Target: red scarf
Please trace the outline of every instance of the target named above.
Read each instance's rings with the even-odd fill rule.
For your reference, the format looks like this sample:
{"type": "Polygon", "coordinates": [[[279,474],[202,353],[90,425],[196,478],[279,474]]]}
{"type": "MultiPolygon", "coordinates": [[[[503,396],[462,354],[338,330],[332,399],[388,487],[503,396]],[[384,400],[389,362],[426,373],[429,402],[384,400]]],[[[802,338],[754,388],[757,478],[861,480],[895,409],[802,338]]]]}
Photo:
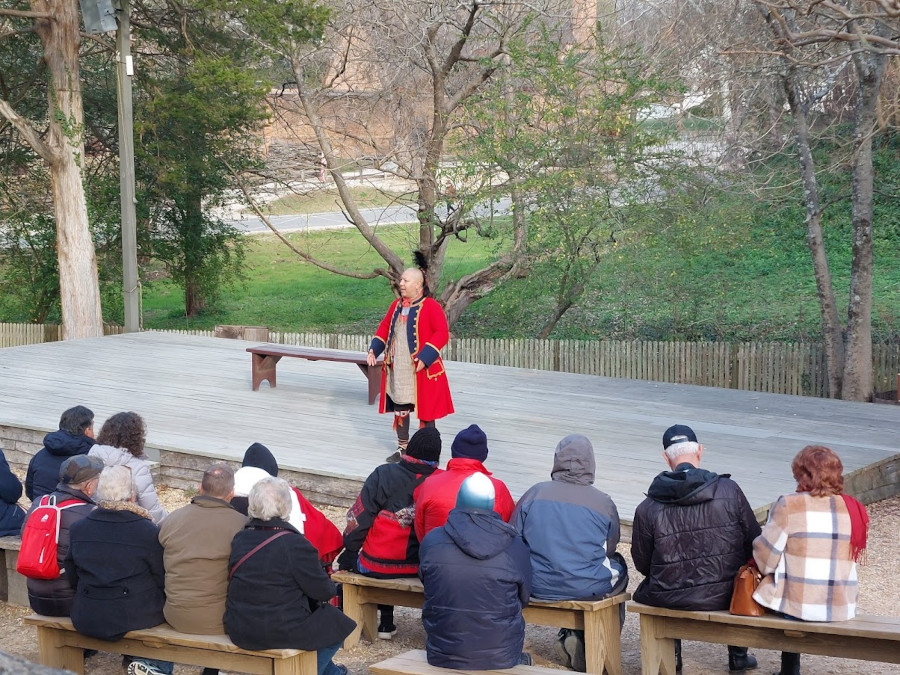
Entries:
{"type": "Polygon", "coordinates": [[[851,551],[852,559],[856,562],[860,562],[860,556],[864,553],[867,542],[867,534],[869,519],[864,505],[852,496],[845,494],[841,494],[850,516],[851,524],[851,551]]]}

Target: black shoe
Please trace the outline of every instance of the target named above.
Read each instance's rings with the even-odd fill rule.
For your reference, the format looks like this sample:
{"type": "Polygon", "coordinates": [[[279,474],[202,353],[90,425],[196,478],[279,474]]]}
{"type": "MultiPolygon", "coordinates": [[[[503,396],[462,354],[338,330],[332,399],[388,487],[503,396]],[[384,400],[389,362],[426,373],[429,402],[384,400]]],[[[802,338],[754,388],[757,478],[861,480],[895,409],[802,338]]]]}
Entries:
{"type": "Polygon", "coordinates": [[[399,463],[402,458],[402,454],[399,449],[391,455],[387,457],[385,461],[388,463],[399,463]]]}
{"type": "Polygon", "coordinates": [[[519,661],[518,665],[533,666],[533,659],[531,655],[526,652],[522,652],[519,661]]]}
{"type": "Polygon", "coordinates": [[[800,666],[800,653],[781,652],[781,670],[773,675],[801,675],[800,666]]]}
{"type": "Polygon", "coordinates": [[[729,657],[729,673],[742,673],[748,670],[755,670],[758,666],[757,660],[753,655],[747,654],[742,656],[730,654],[729,657]]]}
{"type": "Polygon", "coordinates": [[[679,638],[674,640],[675,658],[675,665],[676,673],[682,672],[682,642],[679,638]]]}
{"type": "Polygon", "coordinates": [[[385,623],[381,623],[378,628],[377,637],[381,639],[388,640],[392,639],[393,635],[397,634],[397,627],[392,623],[389,624],[385,623]]]}

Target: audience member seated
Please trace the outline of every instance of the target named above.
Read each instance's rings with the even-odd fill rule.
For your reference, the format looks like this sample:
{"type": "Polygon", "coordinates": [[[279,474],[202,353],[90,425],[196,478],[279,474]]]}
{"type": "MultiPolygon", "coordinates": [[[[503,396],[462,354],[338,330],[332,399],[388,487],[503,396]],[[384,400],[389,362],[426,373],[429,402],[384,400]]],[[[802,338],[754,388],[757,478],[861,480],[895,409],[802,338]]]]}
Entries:
{"type": "MultiPolygon", "coordinates": [[[[419,543],[413,527],[416,492],[427,478],[440,471],[437,467],[440,459],[441,439],[439,431],[433,427],[423,427],[414,434],[399,462],[382,464],[369,475],[355,503],[347,512],[347,523],[344,533],[345,550],[338,559],[340,569],[354,569],[364,574],[384,578],[414,576],[418,573],[419,543]]],[[[380,617],[377,637],[390,640],[397,631],[393,616],[393,605],[379,605],[380,617]]]]}
{"type": "Polygon", "coordinates": [[[355,628],[356,623],[327,601],[337,593],[335,586],[321,566],[316,548],[287,521],[291,508],[291,489],[283,479],[269,477],[258,482],[250,492],[248,509],[251,520],[233,539],[229,564],[231,577],[228,586],[224,626],[231,640],[239,647],[252,650],[291,648],[317,652],[318,675],[346,675],[347,668],[331,661],[343,641],[355,628]]]}
{"type": "MultiPolygon", "coordinates": [[[[55,579],[39,579],[27,578],[26,583],[30,607],[37,613],[48,616],[69,616],[71,612],[74,590],[65,568],[65,561],[69,551],[70,531],[73,524],[84,518],[96,508],[93,498],[96,492],[103,463],[99,458],[85,455],[75,455],[66,459],[61,466],[58,485],[51,495],[56,501],[57,505],[76,502],[59,511],[59,528],[57,552],[60,575],[55,579]]],[[[31,511],[35,509],[40,503],[40,498],[33,502],[31,511]]]]}
{"type": "MultiPolygon", "coordinates": [[[[836,453],[825,446],[807,446],[794,458],[791,468],[798,487],[796,493],[780,497],[773,506],[761,534],[753,543],[754,558],[764,576],[754,596],[760,604],[795,619],[822,622],[849,620],[855,616],[858,592],[857,563],[866,546],[868,519],[864,505],[851,496],[843,493],[843,464],[836,453]]],[[[800,675],[800,653],[782,652],[780,675],[800,675]]]]}
{"type": "MultiPolygon", "coordinates": [[[[163,550],[158,540],[158,530],[148,511],[136,503],[131,471],[128,466],[117,465],[103,468],[97,490],[98,508],[71,526],[69,551],[65,562],[70,582],[75,589],[71,616],[74,627],[81,633],[104,640],[116,641],[131,630],[153,627],[165,621],[163,610],[165,600],[164,583],[163,550]]],[[[140,658],[129,663],[127,671],[130,675],[172,675],[173,663],[140,658]]]]}
{"type": "MultiPolygon", "coordinates": [[[[638,505],[634,515],[631,552],[636,569],[645,576],[633,596],[635,601],[654,606],[687,610],[725,610],[729,608],[736,574],[752,555],[753,540],[761,533],[754,513],[740,487],[727,474],[721,475],[699,468],[703,450],[692,428],[675,424],[664,432],[663,439],[663,457],[671,469],[656,476],[649,488],[646,499],[638,505]]],[[[736,673],[757,668],[757,661],[746,648],[728,645],[729,672],[736,673]]],[[[675,640],[676,672],[682,671],[681,640],[675,640]]]]}
{"type": "Polygon", "coordinates": [[[16,535],[20,533],[24,520],[24,510],[16,504],[22,495],[23,487],[17,476],[13,474],[1,448],[0,450],[0,536],[16,535]]]}
{"type": "MultiPolygon", "coordinates": [[[[533,576],[532,597],[549,600],[584,599],[596,600],[624,592],[628,584],[627,563],[616,550],[620,537],[620,523],[617,509],[610,496],[593,486],[595,478],[595,455],[589,439],[582,435],[574,434],[562,439],[556,447],[550,481],[541,482],[529,489],[519,500],[511,522],[529,548],[533,576]]],[[[555,647],[566,666],[582,672],[586,670],[584,630],[561,629],[555,647]]],[[[623,622],[625,603],[620,605],[623,622]]]]}
{"type": "Polygon", "coordinates": [[[141,416],[133,412],[120,412],[106,420],[97,437],[97,444],[90,449],[90,454],[101,458],[106,466],[124,465],[131,469],[137,495],[137,503],[151,514],[154,523],[158,524],[166,517],[166,511],[160,503],[154,486],[149,464],[144,453],[146,434],[146,426],[141,416]]]}
{"type": "Polygon", "coordinates": [[[531,657],[523,652],[525,623],[521,611],[530,598],[532,572],[528,549],[513,527],[504,522],[494,510],[494,484],[484,473],[476,472],[462,482],[456,502],[444,526],[432,530],[421,543],[419,575],[425,588],[422,620],[426,633],[426,651],[429,664],[440,667],[467,670],[489,670],[510,668],[520,664],[531,664],[531,657]]]}
{"type": "Polygon", "coordinates": [[[46,494],[53,492],[58,482],[62,463],[70,456],[87,454],[94,443],[94,413],[87,408],[79,405],[64,411],[60,417],[59,430],[45,435],[43,448],[31,458],[26,474],[25,489],[26,497],[33,501],[46,494]]]}
{"type": "Polygon", "coordinates": [[[496,496],[494,508],[505,522],[509,522],[513,512],[515,504],[506,485],[498,479],[494,478],[484,465],[488,454],[487,436],[477,425],[473,424],[456,435],[451,447],[451,458],[447,465],[446,470],[429,478],[417,493],[415,508],[415,530],[420,542],[429,531],[444,524],[450,511],[454,507],[460,486],[467,477],[477,472],[488,476],[493,481],[496,496]]]}
{"type": "Polygon", "coordinates": [[[234,471],[225,463],[215,463],[206,469],[202,477],[198,495],[187,505],[172,512],[161,524],[159,530],[159,541],[164,550],[165,582],[166,600],[164,610],[166,620],[176,631],[192,634],[224,634],[223,618],[228,580],[228,565],[233,537],[246,525],[248,519],[230,505],[234,484],[234,471]]]}
{"type": "MultiPolygon", "coordinates": [[[[289,522],[315,546],[319,553],[320,559],[330,574],[331,564],[343,548],[343,539],[340,531],[328,518],[303,496],[298,488],[291,486],[292,507],[289,522]]],[[[277,477],[280,470],[274,456],[268,448],[260,443],[253,443],[245,453],[241,468],[235,474],[235,489],[231,504],[242,514],[247,515],[247,498],[253,486],[260,480],[268,476],[277,477]]]]}

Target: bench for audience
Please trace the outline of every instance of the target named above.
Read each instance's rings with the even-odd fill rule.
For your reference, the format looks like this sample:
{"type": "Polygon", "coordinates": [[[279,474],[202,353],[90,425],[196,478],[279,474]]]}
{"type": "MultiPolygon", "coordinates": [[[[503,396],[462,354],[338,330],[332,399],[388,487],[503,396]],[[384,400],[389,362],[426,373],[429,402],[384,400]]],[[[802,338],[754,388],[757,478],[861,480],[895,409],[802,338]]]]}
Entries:
{"type": "MultiPolygon", "coordinates": [[[[621,629],[619,619],[620,605],[630,599],[630,594],[625,593],[603,600],[546,601],[533,599],[523,611],[525,621],[532,624],[584,630],[585,638],[587,673],[602,675],[605,667],[609,675],[621,675],[621,629]]],[[[341,570],[332,576],[332,580],[343,585],[343,607],[346,614],[357,622],[357,628],[344,642],[345,649],[357,645],[361,635],[374,642],[377,632],[377,604],[384,604],[421,608],[423,603],[423,589],[421,581],[417,578],[379,579],[341,570]]]]}
{"type": "Polygon", "coordinates": [[[377,399],[380,391],[382,363],[380,359],[375,366],[367,365],[367,353],[343,350],[282,345],[268,343],[245,349],[252,354],[252,390],[257,391],[262,381],[268,381],[271,388],[276,387],[276,369],[278,361],[284,357],[300,358],[312,361],[323,360],[356,364],[368,379],[368,401],[371,406],[377,399]]]}
{"type": "Polygon", "coordinates": [[[629,602],[626,609],[640,615],[641,662],[643,675],[675,675],[674,638],[725,644],[730,644],[768,649],[892,663],[900,663],[900,617],[859,616],[849,621],[826,623],[796,621],[769,613],[761,617],[735,616],[726,611],[688,611],[667,609],[629,602]]]}
{"type": "Polygon", "coordinates": [[[151,628],[129,632],[121,640],[110,642],[86,636],[76,632],[69,617],[50,617],[34,614],[24,618],[24,623],[37,626],[40,663],[47,666],[69,670],[79,675],[84,673],[84,649],[92,649],[110,653],[172,661],[176,663],[215,668],[227,671],[260,675],[317,675],[316,652],[291,649],[277,649],[261,651],[249,651],[238,648],[224,635],[191,635],[177,632],[166,624],[151,628]]]}
{"type": "Polygon", "coordinates": [[[10,604],[29,606],[25,578],[17,572],[16,567],[18,555],[21,544],[21,538],[17,536],[5,536],[0,538],[0,599],[10,604]]]}
{"type": "Polygon", "coordinates": [[[432,666],[427,663],[425,650],[412,650],[369,666],[369,671],[375,675],[434,675],[490,673],[501,675],[558,675],[564,671],[536,666],[524,666],[520,665],[510,669],[483,671],[465,671],[457,669],[448,669],[432,666]]]}

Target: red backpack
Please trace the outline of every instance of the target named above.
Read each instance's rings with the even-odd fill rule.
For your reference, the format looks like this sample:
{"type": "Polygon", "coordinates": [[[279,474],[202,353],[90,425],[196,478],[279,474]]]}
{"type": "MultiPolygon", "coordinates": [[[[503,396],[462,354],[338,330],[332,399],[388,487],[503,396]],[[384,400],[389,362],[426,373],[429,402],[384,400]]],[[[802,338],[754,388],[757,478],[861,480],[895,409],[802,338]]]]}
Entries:
{"type": "Polygon", "coordinates": [[[55,495],[46,495],[41,498],[40,504],[29,515],[22,532],[22,539],[16,569],[21,575],[34,579],[54,579],[59,577],[60,571],[57,555],[60,524],[60,510],[85,503],[77,499],[68,500],[57,505],[55,495]]]}

